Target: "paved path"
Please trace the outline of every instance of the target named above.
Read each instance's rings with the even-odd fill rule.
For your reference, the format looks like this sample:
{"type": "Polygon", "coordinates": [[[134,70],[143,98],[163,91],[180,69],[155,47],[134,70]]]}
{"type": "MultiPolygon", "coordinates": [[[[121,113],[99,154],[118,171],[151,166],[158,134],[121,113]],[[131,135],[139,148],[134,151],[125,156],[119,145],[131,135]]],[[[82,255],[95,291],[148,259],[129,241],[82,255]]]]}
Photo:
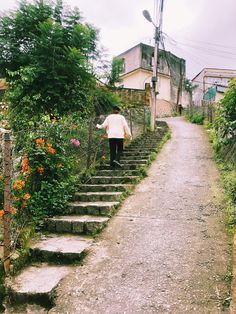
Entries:
{"type": "Polygon", "coordinates": [[[56,306],[48,313],[92,313],[104,314],[123,313],[189,313],[203,314],[208,313],[229,313],[221,308],[222,301],[227,297],[228,288],[224,277],[226,273],[229,258],[226,234],[223,215],[215,204],[219,190],[217,186],[218,174],[212,158],[212,154],[208,140],[201,127],[186,122],[180,118],[168,118],[167,121],[172,130],[172,139],[166,144],[149,171],[149,176],[139,184],[133,194],[124,203],[118,214],[113,217],[105,231],[99,236],[91,254],[86,258],[84,266],[75,268],[74,272],[65,279],[60,286],[56,306]]]}

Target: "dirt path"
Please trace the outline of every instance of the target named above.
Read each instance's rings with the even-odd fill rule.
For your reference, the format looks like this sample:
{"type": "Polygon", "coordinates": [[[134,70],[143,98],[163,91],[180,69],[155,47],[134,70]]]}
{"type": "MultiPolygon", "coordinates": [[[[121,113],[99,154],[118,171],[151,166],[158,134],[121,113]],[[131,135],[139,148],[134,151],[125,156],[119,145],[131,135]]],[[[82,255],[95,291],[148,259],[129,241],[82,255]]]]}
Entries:
{"type": "MultiPolygon", "coordinates": [[[[201,127],[186,122],[180,118],[166,119],[172,130],[172,139],[167,143],[150,169],[147,178],[139,184],[133,194],[124,203],[118,214],[113,217],[106,229],[97,240],[92,252],[85,261],[84,266],[78,268],[61,283],[58,293],[57,305],[48,313],[96,313],[100,314],[127,313],[195,313],[199,314],[210,313],[222,313],[221,303],[227,296],[228,288],[224,277],[226,272],[229,259],[227,241],[223,215],[215,205],[216,195],[219,191],[217,187],[218,174],[212,158],[212,153],[206,136],[201,127]]],[[[228,313],[227,308],[223,313],[228,313]]]]}

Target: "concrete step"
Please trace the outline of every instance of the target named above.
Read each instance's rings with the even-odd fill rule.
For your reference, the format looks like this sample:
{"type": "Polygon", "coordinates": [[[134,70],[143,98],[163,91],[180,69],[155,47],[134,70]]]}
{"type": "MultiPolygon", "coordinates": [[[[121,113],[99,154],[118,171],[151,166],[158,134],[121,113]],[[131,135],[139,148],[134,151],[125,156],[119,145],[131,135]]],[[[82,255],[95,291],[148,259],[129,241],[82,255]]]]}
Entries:
{"type": "Polygon", "coordinates": [[[144,152],[146,151],[139,152],[141,151],[132,152],[128,151],[124,151],[122,155],[123,156],[135,156],[133,155],[138,156],[149,156],[150,152],[144,152]]]}
{"type": "Polygon", "coordinates": [[[30,251],[32,256],[34,260],[40,261],[44,261],[48,262],[50,261],[54,263],[61,262],[59,263],[67,263],[79,261],[88,253],[88,250],[92,243],[92,240],[83,237],[79,237],[74,235],[53,235],[48,236],[43,236],[34,244],[30,245],[30,251]]]}
{"type": "Polygon", "coordinates": [[[142,154],[143,153],[148,153],[152,152],[153,148],[153,147],[146,148],[144,145],[143,148],[134,148],[130,147],[130,148],[124,151],[125,152],[134,153],[134,154],[138,153],[142,154]]]}
{"type": "Polygon", "coordinates": [[[124,176],[125,175],[130,176],[136,176],[140,174],[140,171],[138,170],[126,170],[122,168],[118,170],[118,169],[113,170],[109,169],[98,170],[96,173],[96,176],[124,176]]]}
{"type": "MultiPolygon", "coordinates": [[[[145,166],[145,162],[144,164],[123,164],[122,170],[135,170],[140,168],[141,167],[145,166]]],[[[98,169],[101,170],[111,170],[110,167],[110,165],[108,164],[105,164],[98,166],[98,169]]]]}
{"type": "Polygon", "coordinates": [[[125,192],[125,191],[133,189],[134,185],[130,184],[82,184],[78,186],[78,189],[81,191],[100,192],[98,191],[116,191],[125,192]]]}
{"type": "Polygon", "coordinates": [[[124,163],[124,165],[127,164],[138,164],[136,165],[141,164],[146,164],[148,160],[149,159],[136,159],[138,160],[132,159],[127,159],[129,160],[125,159],[121,159],[120,163],[123,165],[124,163]]]}
{"type": "Polygon", "coordinates": [[[59,216],[51,218],[46,219],[46,227],[48,231],[56,233],[64,233],[81,234],[94,235],[101,231],[106,225],[109,219],[108,217],[94,216],[89,215],[86,215],[82,216],[59,216]]]}
{"type": "MultiPolygon", "coordinates": [[[[92,176],[89,181],[89,183],[94,184],[112,184],[129,183],[136,182],[139,178],[138,176],[92,176]]],[[[124,161],[128,163],[130,161],[124,161]]]]}
{"type": "Polygon", "coordinates": [[[134,155],[127,155],[129,156],[125,155],[122,155],[121,157],[121,161],[126,160],[148,160],[149,156],[150,155],[143,155],[145,156],[141,155],[137,155],[133,154],[134,155]]]}
{"type": "Polygon", "coordinates": [[[121,197],[122,193],[123,192],[76,192],[74,195],[74,201],[90,202],[103,201],[116,201],[121,197]]]}
{"type": "Polygon", "coordinates": [[[97,201],[99,202],[74,202],[69,204],[68,213],[71,214],[87,215],[91,215],[100,216],[98,215],[106,216],[110,216],[120,204],[119,202],[101,202],[97,201]]]}
{"type": "Polygon", "coordinates": [[[40,304],[47,308],[51,307],[54,302],[56,295],[56,290],[60,282],[64,277],[68,275],[71,270],[69,267],[63,266],[51,266],[45,263],[41,264],[37,264],[26,268],[18,275],[12,279],[6,281],[8,291],[8,295],[10,299],[11,303],[21,303],[26,302],[40,304]]]}

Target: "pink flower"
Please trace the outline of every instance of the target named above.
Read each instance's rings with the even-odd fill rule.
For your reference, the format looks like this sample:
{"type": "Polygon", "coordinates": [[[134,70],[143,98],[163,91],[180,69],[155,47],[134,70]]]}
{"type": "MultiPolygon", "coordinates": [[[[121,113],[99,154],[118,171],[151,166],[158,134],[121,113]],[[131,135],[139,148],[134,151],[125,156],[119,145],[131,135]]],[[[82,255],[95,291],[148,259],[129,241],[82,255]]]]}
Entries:
{"type": "Polygon", "coordinates": [[[80,142],[80,141],[76,139],[72,139],[71,138],[70,143],[76,147],[79,147],[81,143],[80,142]]]}

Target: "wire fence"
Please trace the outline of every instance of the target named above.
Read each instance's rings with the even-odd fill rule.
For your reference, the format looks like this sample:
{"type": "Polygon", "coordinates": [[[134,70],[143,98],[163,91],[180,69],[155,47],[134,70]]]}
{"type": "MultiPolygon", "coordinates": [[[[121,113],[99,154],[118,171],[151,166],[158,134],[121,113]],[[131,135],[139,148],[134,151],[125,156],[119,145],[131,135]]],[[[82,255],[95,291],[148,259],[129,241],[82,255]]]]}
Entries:
{"type": "MultiPolygon", "coordinates": [[[[92,117],[86,120],[85,119],[71,120],[69,124],[61,120],[38,125],[30,129],[13,132],[0,129],[0,217],[0,257],[4,266],[5,272],[8,273],[10,266],[10,258],[19,244],[17,244],[21,230],[25,228],[28,222],[25,218],[15,221],[14,208],[12,206],[15,197],[11,195],[15,187],[17,193],[24,186],[32,161],[25,154],[25,148],[29,146],[32,152],[32,142],[35,145],[34,156],[37,160],[36,167],[36,171],[38,176],[31,187],[31,190],[36,191],[38,182],[45,182],[50,176],[56,178],[54,171],[58,174],[61,166],[60,160],[73,163],[70,169],[74,176],[79,176],[84,173],[88,173],[92,169],[99,163],[109,161],[108,141],[105,131],[96,129],[96,124],[104,122],[105,116],[92,117]],[[51,157],[51,167],[47,173],[46,168],[41,165],[51,157]],[[57,152],[60,152],[60,159],[56,159],[57,152]],[[16,180],[20,174],[23,180],[16,180]]],[[[148,130],[150,118],[150,112],[149,108],[134,109],[124,110],[123,114],[128,122],[133,138],[148,130]]],[[[21,200],[17,200],[23,209],[29,197],[29,193],[24,193],[21,200]]],[[[47,191],[48,198],[51,191],[47,191]]],[[[127,140],[124,145],[129,145],[127,140]]]]}
{"type": "Polygon", "coordinates": [[[215,119],[216,102],[205,101],[201,101],[197,103],[192,103],[188,108],[189,115],[192,116],[197,113],[197,114],[201,114],[203,119],[207,120],[209,123],[213,123],[215,119]]]}
{"type": "MultiPolygon", "coordinates": [[[[227,118],[224,123],[224,127],[218,125],[218,121],[221,115],[217,111],[217,103],[208,101],[201,101],[197,103],[193,103],[189,106],[187,111],[187,115],[190,119],[190,121],[201,124],[204,122],[202,121],[208,122],[211,127],[215,130],[215,135],[217,139],[217,150],[221,150],[221,155],[223,156],[225,161],[236,165],[236,139],[235,126],[230,128],[226,126],[227,123],[232,125],[232,122],[227,122],[227,118]]],[[[222,124],[222,120],[220,123],[222,124]]],[[[234,126],[236,122],[235,120],[234,126]]]]}

